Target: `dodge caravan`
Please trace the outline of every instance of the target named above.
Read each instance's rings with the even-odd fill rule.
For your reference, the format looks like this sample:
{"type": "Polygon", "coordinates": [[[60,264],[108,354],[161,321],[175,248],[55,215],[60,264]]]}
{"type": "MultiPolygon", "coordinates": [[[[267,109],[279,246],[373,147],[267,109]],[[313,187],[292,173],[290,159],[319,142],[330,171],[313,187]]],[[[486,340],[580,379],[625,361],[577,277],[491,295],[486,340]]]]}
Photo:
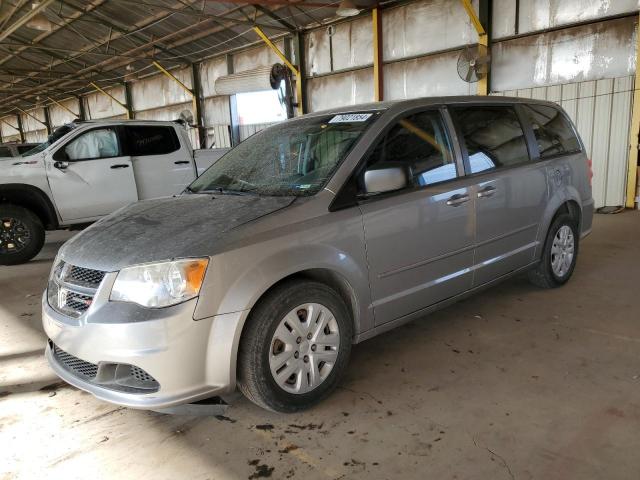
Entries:
{"type": "Polygon", "coordinates": [[[123,208],[102,219],[67,242],[57,255],[42,302],[44,327],[49,339],[45,354],[59,377],[105,401],[136,408],[163,409],[241,390],[250,400],[265,408],[286,413],[307,408],[331,393],[347,367],[351,346],[524,271],[535,285],[545,288],[559,287],[569,280],[576,264],[580,240],[592,230],[591,166],[573,124],[559,106],[548,102],[500,97],[447,97],[364,105],[311,114],[270,127],[232,149],[177,196],[142,201],[123,208]]]}

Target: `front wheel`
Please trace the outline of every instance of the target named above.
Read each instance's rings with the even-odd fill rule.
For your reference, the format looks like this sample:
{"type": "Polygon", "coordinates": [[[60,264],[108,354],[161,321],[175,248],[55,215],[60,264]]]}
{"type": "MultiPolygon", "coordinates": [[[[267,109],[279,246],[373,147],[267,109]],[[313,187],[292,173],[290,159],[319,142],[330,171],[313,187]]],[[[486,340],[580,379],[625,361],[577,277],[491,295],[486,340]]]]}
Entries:
{"type": "Polygon", "coordinates": [[[543,288],[553,288],[561,286],[567,282],[573,273],[576,264],[579,242],[579,236],[577,223],[571,215],[564,213],[557,216],[549,228],[540,263],[534,269],[529,272],[529,278],[532,283],[543,288]]]}
{"type": "Polygon", "coordinates": [[[45,238],[45,231],[41,221],[33,212],[23,207],[9,204],[0,204],[0,265],[14,265],[24,263],[30,260],[38,254],[42,248],[45,238]]]}
{"type": "Polygon", "coordinates": [[[238,382],[240,390],[247,398],[263,408],[279,412],[294,412],[308,408],[326,397],[337,385],[347,365],[350,352],[353,328],[348,310],[340,296],[326,285],[313,281],[297,280],[279,286],[257,305],[247,322],[240,345],[238,357],[238,382]]]}

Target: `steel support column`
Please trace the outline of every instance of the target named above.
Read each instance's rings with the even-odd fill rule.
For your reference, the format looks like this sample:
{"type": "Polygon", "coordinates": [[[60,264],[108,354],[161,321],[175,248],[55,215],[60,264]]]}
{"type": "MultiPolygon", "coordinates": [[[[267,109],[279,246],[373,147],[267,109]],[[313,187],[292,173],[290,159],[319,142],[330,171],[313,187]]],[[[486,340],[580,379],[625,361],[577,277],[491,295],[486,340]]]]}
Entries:
{"type": "Polygon", "coordinates": [[[25,141],[25,136],[22,121],[20,113],[16,114],[17,124],[19,134],[21,142],[22,143],[26,142],[25,141]]]}
{"type": "Polygon", "coordinates": [[[79,114],[78,118],[82,121],[87,120],[87,116],[83,98],[82,96],[78,96],[77,99],[78,100],[79,114]]]}
{"type": "Polygon", "coordinates": [[[626,198],[625,205],[629,208],[634,208],[636,201],[638,164],[639,153],[640,115],[640,64],[637,63],[640,58],[640,38],[638,35],[640,32],[640,22],[637,27],[636,37],[637,41],[636,46],[636,66],[634,90],[633,91],[631,127],[629,141],[628,168],[627,175],[626,198]]]}
{"type": "Polygon", "coordinates": [[[200,71],[199,64],[191,64],[192,74],[192,96],[193,94],[194,115],[197,125],[197,131],[199,144],[199,148],[206,148],[206,124],[203,105],[200,71]]]}
{"type": "MultiPolygon", "coordinates": [[[[240,143],[239,121],[239,117],[237,109],[237,103],[235,95],[230,95],[229,98],[230,124],[230,136],[231,146],[234,147],[240,143]]],[[[229,75],[234,73],[233,56],[231,55],[226,55],[227,69],[227,74],[229,75]]]]}
{"type": "Polygon", "coordinates": [[[131,90],[131,86],[129,82],[125,82],[123,83],[125,99],[125,103],[127,110],[127,119],[135,119],[135,113],[133,103],[131,90]]]}
{"type": "Polygon", "coordinates": [[[49,107],[45,105],[43,108],[44,112],[47,135],[50,135],[52,132],[52,123],[51,123],[49,107]]]}

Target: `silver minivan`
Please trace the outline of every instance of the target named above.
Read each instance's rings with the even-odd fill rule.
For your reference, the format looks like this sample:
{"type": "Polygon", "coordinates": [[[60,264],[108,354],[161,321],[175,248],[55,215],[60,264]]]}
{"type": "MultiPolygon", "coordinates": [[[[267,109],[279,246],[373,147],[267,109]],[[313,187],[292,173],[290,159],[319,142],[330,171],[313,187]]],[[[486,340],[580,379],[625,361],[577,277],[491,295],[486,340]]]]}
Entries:
{"type": "Polygon", "coordinates": [[[580,239],[591,231],[593,207],[590,162],[570,120],[557,105],[541,101],[500,97],[446,97],[365,105],[306,115],[265,129],[230,151],[179,195],[134,203],[104,218],[65,243],[56,258],[42,302],[44,327],[49,339],[45,356],[62,379],[107,401],[136,408],[163,409],[240,390],[254,403],[277,412],[303,410],[325,397],[336,387],[347,366],[351,346],[458,300],[525,270],[535,285],[549,289],[567,283],[575,267],[580,239]]]}

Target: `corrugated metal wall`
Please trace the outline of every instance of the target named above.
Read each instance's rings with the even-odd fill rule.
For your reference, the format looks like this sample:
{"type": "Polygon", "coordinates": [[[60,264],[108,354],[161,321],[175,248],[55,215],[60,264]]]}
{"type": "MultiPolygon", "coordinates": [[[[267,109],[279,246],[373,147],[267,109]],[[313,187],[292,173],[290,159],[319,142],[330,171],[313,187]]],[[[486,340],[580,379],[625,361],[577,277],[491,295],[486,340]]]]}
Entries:
{"type": "Polygon", "coordinates": [[[556,102],[564,108],[575,123],[589,155],[593,162],[593,195],[596,207],[624,205],[628,154],[628,144],[634,79],[633,75],[624,77],[516,90],[509,90],[494,94],[501,95],[540,99],[556,102]]]}

